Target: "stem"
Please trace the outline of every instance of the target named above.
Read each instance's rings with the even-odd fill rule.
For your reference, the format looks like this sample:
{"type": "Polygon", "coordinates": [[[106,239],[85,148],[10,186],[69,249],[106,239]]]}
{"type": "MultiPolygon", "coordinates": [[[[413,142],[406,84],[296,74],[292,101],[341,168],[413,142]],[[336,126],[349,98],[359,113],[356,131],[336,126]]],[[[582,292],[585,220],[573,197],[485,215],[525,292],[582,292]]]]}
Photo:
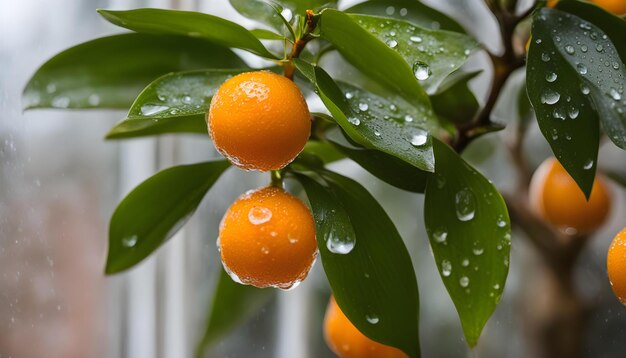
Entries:
{"type": "Polygon", "coordinates": [[[308,42],[314,38],[311,34],[316,27],[316,23],[313,11],[307,9],[306,14],[307,29],[301,38],[295,39],[292,48],[291,53],[287,56],[286,61],[284,65],[284,76],[292,80],[294,76],[295,72],[295,67],[292,61],[293,59],[298,57],[308,42]]]}
{"type": "Polygon", "coordinates": [[[274,170],[270,171],[271,180],[271,184],[269,185],[279,188],[283,189],[283,175],[281,171],[279,170],[274,170]]]}

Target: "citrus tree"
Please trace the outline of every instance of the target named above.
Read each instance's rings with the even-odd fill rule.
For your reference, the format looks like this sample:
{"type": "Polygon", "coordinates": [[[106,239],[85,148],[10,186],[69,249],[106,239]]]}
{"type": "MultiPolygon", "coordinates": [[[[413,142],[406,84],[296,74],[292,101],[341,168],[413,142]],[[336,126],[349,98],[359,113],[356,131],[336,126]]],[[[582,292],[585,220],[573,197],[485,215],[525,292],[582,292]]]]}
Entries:
{"type": "MultiPolygon", "coordinates": [[[[572,269],[589,236],[602,224],[612,205],[604,176],[598,174],[598,146],[603,137],[626,150],[626,40],[625,2],[617,0],[538,2],[523,10],[516,0],[484,0],[498,23],[504,51],[494,54],[470,36],[456,20],[415,0],[369,0],[339,12],[333,0],[229,0],[239,13],[258,22],[261,27],[249,30],[231,21],[203,13],[155,9],[99,12],[105,20],[132,31],[87,42],[60,53],[41,66],[24,89],[25,108],[130,108],[126,117],[112,128],[105,138],[115,140],[167,134],[210,135],[216,148],[226,159],[168,168],[147,179],[125,197],[110,218],[109,249],[105,272],[109,275],[124,272],[149,256],[182,227],[223,172],[231,168],[269,172],[268,186],[245,193],[230,207],[220,225],[218,242],[225,271],[215,290],[211,316],[199,353],[272,293],[271,288],[292,289],[306,277],[318,253],[333,294],[326,317],[325,332],[329,347],[340,356],[420,357],[418,283],[408,251],[392,221],[372,195],[356,181],[327,169],[326,164],[343,159],[352,160],[381,180],[406,191],[424,194],[424,223],[440,276],[457,310],[468,346],[474,347],[502,295],[508,273],[512,224],[532,242],[557,282],[553,295],[558,303],[539,327],[547,339],[542,349],[545,356],[580,357],[586,307],[572,286],[572,269]],[[525,82],[518,85],[514,139],[509,147],[518,188],[502,195],[494,185],[460,156],[466,147],[478,138],[503,129],[490,115],[512,73],[525,68],[525,82]],[[554,154],[533,175],[523,151],[525,133],[534,117],[554,154]],[[494,72],[485,102],[482,106],[467,85],[478,73],[463,71],[468,58],[479,51],[486,54],[494,72]],[[324,56],[336,51],[360,76],[331,76],[324,67],[324,56]],[[250,68],[232,49],[243,50],[269,61],[267,68],[250,68]],[[306,194],[309,205],[284,190],[284,180],[298,182],[306,194]],[[328,111],[310,113],[305,98],[319,98],[328,111]]],[[[622,232],[609,250],[609,275],[616,294],[623,302],[626,298],[626,241],[622,232]]],[[[618,174],[604,172],[624,185],[618,174]]]]}

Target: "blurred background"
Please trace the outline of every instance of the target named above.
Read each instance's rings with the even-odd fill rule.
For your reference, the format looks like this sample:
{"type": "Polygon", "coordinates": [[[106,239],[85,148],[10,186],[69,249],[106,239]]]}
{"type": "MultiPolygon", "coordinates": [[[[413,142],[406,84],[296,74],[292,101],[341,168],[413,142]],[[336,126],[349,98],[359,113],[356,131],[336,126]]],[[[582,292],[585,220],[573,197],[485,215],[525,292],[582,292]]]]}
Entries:
{"type": "MultiPolygon", "coordinates": [[[[244,191],[266,184],[269,177],[232,169],[216,184],[187,226],[141,265],[123,274],[105,278],[103,271],[106,254],[108,220],[118,201],[136,185],[156,171],[177,163],[191,163],[218,156],[207,137],[165,137],[108,143],[102,139],[108,128],[126,115],[122,112],[100,111],[35,110],[22,113],[20,96],[23,87],[40,64],[60,51],[93,38],[124,31],[99,19],[96,8],[124,9],[150,7],[197,10],[223,16],[245,26],[252,23],[238,15],[225,0],[90,0],[21,0],[0,4],[0,357],[191,357],[204,332],[212,295],[221,267],[215,244],[219,220],[230,203],[244,191]]],[[[333,164],[333,169],[359,180],[378,198],[397,226],[411,253],[419,282],[421,305],[421,338],[424,357],[527,357],[533,355],[524,343],[523,316],[540,314],[541,286],[534,283],[542,269],[533,249],[519,233],[514,233],[509,277],[502,301],[484,331],[477,349],[467,350],[457,315],[436,270],[423,224],[422,197],[393,188],[346,161],[333,164]]],[[[294,291],[278,292],[260,311],[208,350],[207,357],[332,357],[323,340],[321,323],[330,292],[319,261],[308,279],[294,291]]],[[[626,310],[611,294],[605,271],[605,256],[611,238],[623,227],[626,214],[626,192],[613,184],[614,209],[608,223],[598,232],[581,258],[577,272],[577,287],[593,305],[586,340],[586,357],[623,357],[626,350],[626,310]]],[[[507,130],[476,141],[464,155],[502,190],[514,188],[515,178],[504,145],[510,134],[507,130]]],[[[496,24],[480,0],[424,1],[456,18],[477,38],[495,51],[500,46],[491,34],[497,33],[496,24]]],[[[494,117],[502,123],[511,122],[515,97],[513,90],[523,78],[523,73],[516,74],[505,91],[494,117]]],[[[551,153],[537,128],[533,128],[527,146],[531,163],[536,166],[551,153]]],[[[602,147],[600,160],[606,167],[626,168],[626,155],[610,144],[602,147]]],[[[480,98],[484,95],[490,74],[490,68],[470,84],[480,98]]],[[[340,73],[346,67],[338,56],[328,56],[323,65],[340,73]]],[[[484,68],[486,57],[479,52],[471,60],[467,69],[484,68]]],[[[253,66],[263,65],[259,60],[238,52],[253,66]]],[[[340,1],[341,9],[359,1],[340,1]]],[[[321,109],[320,103],[312,99],[311,107],[321,109]]],[[[300,189],[289,183],[296,193],[300,189]]]]}

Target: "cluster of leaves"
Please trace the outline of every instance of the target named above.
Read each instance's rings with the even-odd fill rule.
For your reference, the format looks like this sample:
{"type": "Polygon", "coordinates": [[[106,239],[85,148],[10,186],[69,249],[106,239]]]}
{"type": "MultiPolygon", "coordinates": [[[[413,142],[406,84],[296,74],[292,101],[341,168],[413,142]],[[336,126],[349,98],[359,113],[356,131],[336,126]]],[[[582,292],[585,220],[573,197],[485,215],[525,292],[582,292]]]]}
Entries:
{"type": "MultiPolygon", "coordinates": [[[[440,275],[458,311],[468,344],[473,347],[500,299],[507,276],[511,238],[510,221],[505,203],[496,188],[446,143],[457,134],[457,127],[471,125],[480,107],[466,83],[478,74],[458,71],[479,46],[455,20],[419,2],[407,0],[369,0],[343,11],[335,10],[336,2],[324,0],[293,1],[229,0],[238,13],[264,24],[264,28],[249,30],[228,20],[202,13],[154,9],[99,12],[107,21],[135,32],[93,40],[64,51],[44,64],[25,87],[25,108],[130,108],[126,117],[109,131],[106,139],[121,139],[170,133],[207,134],[205,116],[215,91],[229,76],[253,70],[230,49],[240,49],[277,63],[267,70],[280,71],[282,66],[295,66],[302,89],[314,89],[330,114],[315,113],[315,132],[302,154],[283,173],[299,181],[306,191],[317,225],[317,236],[323,267],[338,304],[357,328],[372,339],[400,348],[413,358],[420,355],[418,332],[419,303],[417,282],[410,256],[395,226],[380,205],[359,183],[326,169],[324,164],[347,157],[380,179],[398,188],[425,195],[425,224],[440,275]],[[336,81],[324,70],[322,56],[335,50],[368,80],[364,81],[336,81]],[[356,244],[350,254],[331,253],[326,242],[339,236],[356,244]],[[298,58],[289,52],[294,44],[304,40],[318,43],[303,50],[298,58]]],[[[528,58],[528,92],[541,128],[562,163],[588,195],[595,172],[599,137],[599,117],[609,137],[622,149],[626,143],[625,101],[620,101],[623,93],[626,44],[611,41],[624,33],[624,22],[593,6],[570,0],[555,10],[542,9],[534,15],[532,43],[528,58]]],[[[224,160],[174,167],[158,173],[134,189],[119,205],[111,219],[106,273],[113,274],[126,270],[149,256],[187,221],[210,188],[230,165],[224,160]]],[[[251,310],[227,309],[231,307],[251,307],[268,297],[268,291],[235,285],[223,275],[216,289],[211,318],[203,342],[207,345],[251,310]]]]}

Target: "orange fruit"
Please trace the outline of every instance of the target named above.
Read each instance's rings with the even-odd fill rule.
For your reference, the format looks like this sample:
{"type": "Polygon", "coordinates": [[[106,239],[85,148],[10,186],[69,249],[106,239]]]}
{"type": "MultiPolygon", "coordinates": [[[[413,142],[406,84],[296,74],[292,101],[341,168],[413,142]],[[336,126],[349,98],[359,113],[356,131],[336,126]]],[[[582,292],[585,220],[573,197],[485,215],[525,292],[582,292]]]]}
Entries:
{"type": "Polygon", "coordinates": [[[287,289],[294,287],[306,277],[317,256],[317,246],[315,236],[315,224],[309,209],[303,202],[279,188],[270,186],[251,191],[239,197],[227,211],[220,224],[218,244],[224,267],[235,281],[258,287],[272,287],[287,289]]]}
{"type": "Polygon", "coordinates": [[[617,234],[609,248],[607,256],[607,267],[608,275],[612,289],[616,296],[622,304],[626,305],[626,227],[622,231],[617,234]]]}
{"type": "Polygon", "coordinates": [[[608,11],[613,13],[617,15],[621,15],[626,14],[626,0],[591,0],[592,2],[608,11]]]}
{"type": "Polygon", "coordinates": [[[281,169],[291,162],[302,150],[310,135],[311,123],[310,114],[305,100],[299,88],[291,81],[285,77],[268,71],[256,71],[237,75],[224,82],[213,97],[207,116],[208,129],[216,148],[235,165],[243,169],[265,171],[281,169]]]}
{"type": "Polygon", "coordinates": [[[325,315],[324,324],[324,333],[325,339],[330,349],[341,358],[409,358],[406,354],[399,349],[379,343],[369,338],[359,331],[349,320],[340,309],[333,296],[331,298],[325,315]]]}
{"type": "Polygon", "coordinates": [[[558,2],[560,0],[548,0],[546,6],[550,8],[554,8],[558,2]]]}
{"type": "Polygon", "coordinates": [[[596,176],[589,201],[585,197],[581,190],[559,162],[554,158],[549,158],[543,162],[533,175],[530,187],[530,199],[533,209],[545,220],[564,232],[572,234],[582,234],[589,233],[600,227],[609,214],[611,206],[611,199],[603,178],[599,175],[596,176]]]}

